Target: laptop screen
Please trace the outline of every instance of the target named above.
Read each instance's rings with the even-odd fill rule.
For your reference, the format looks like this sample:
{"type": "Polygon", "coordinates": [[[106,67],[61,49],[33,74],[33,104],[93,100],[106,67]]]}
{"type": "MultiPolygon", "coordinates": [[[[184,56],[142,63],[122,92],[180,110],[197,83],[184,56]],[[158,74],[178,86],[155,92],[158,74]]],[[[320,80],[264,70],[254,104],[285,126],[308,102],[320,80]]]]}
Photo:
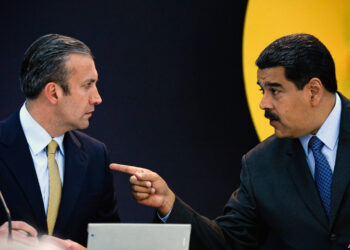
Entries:
{"type": "Polygon", "coordinates": [[[168,250],[189,250],[189,244],[191,225],[189,224],[143,224],[115,223],[116,224],[108,223],[107,224],[91,223],[88,226],[88,244],[87,249],[90,250],[110,249],[141,250],[153,250],[157,249],[168,250]]]}

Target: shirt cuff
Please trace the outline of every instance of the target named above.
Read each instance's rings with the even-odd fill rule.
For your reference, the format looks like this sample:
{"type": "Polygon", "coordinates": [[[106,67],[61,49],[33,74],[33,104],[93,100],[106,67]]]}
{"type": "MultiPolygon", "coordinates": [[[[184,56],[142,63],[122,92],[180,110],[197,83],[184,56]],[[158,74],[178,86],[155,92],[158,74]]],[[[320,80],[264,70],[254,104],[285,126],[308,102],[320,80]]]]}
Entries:
{"type": "Polygon", "coordinates": [[[162,218],[158,211],[157,210],[157,215],[160,220],[164,223],[166,223],[168,218],[170,215],[172,211],[172,208],[167,215],[163,217],[162,218]]]}

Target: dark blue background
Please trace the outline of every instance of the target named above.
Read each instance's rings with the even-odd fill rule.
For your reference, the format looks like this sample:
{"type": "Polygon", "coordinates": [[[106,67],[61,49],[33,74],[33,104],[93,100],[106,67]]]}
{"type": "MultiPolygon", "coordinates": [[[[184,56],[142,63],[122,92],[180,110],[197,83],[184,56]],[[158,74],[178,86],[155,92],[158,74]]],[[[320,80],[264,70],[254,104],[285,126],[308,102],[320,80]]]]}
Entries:
{"type": "MultiPolygon", "coordinates": [[[[204,215],[213,218],[220,214],[224,205],[233,191],[239,184],[240,161],[243,154],[258,143],[248,110],[244,90],[242,71],[241,45],[246,2],[229,0],[211,1],[149,1],[139,0],[111,1],[76,1],[63,0],[57,1],[9,1],[0,7],[0,56],[1,89],[0,94],[0,118],[3,119],[23,104],[24,98],[19,89],[18,72],[24,52],[35,39],[47,33],[59,33],[80,39],[91,48],[95,56],[100,80],[98,85],[103,101],[92,117],[90,128],[85,132],[107,144],[112,162],[141,166],[152,169],[164,177],[174,192],[204,215]]],[[[151,222],[154,210],[137,204],[132,200],[127,174],[116,174],[119,205],[122,222],[151,222]]]]}

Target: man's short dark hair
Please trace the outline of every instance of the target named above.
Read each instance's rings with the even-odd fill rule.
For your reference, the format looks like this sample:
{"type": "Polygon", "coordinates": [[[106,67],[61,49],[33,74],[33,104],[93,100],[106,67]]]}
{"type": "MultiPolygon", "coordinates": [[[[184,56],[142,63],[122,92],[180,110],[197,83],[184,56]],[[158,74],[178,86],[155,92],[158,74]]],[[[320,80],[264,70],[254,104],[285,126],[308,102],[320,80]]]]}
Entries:
{"type": "Polygon", "coordinates": [[[29,47],[25,53],[20,72],[20,83],[21,89],[27,99],[36,99],[48,82],[54,82],[60,85],[65,94],[69,94],[69,88],[68,83],[69,71],[66,67],[65,64],[70,54],[75,53],[87,55],[93,57],[93,56],[89,48],[82,42],[76,39],[70,37],[57,34],[48,34],[39,38],[29,47]]]}
{"type": "Polygon", "coordinates": [[[335,67],[333,59],[327,48],[315,37],[308,34],[299,33],[282,37],[276,40],[264,49],[256,61],[256,65],[261,69],[269,68],[279,66],[285,67],[285,78],[294,83],[298,89],[303,89],[306,84],[314,77],[319,78],[326,90],[333,93],[337,91],[337,84],[335,72],[335,67]]]}

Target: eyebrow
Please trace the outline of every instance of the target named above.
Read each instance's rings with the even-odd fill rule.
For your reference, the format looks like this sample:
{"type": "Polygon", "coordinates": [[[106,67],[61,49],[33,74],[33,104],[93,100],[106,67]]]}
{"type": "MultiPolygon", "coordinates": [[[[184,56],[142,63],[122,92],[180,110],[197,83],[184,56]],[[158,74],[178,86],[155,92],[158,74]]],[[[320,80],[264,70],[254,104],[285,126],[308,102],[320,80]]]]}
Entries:
{"type": "Polygon", "coordinates": [[[91,83],[96,82],[97,84],[98,80],[99,79],[91,78],[89,80],[88,78],[85,82],[84,80],[84,83],[91,83]]]}
{"type": "MultiPolygon", "coordinates": [[[[266,86],[269,87],[279,87],[283,88],[282,84],[273,82],[270,82],[266,83],[266,86]]],[[[262,87],[260,83],[258,81],[257,84],[261,87],[262,87]]]]}

